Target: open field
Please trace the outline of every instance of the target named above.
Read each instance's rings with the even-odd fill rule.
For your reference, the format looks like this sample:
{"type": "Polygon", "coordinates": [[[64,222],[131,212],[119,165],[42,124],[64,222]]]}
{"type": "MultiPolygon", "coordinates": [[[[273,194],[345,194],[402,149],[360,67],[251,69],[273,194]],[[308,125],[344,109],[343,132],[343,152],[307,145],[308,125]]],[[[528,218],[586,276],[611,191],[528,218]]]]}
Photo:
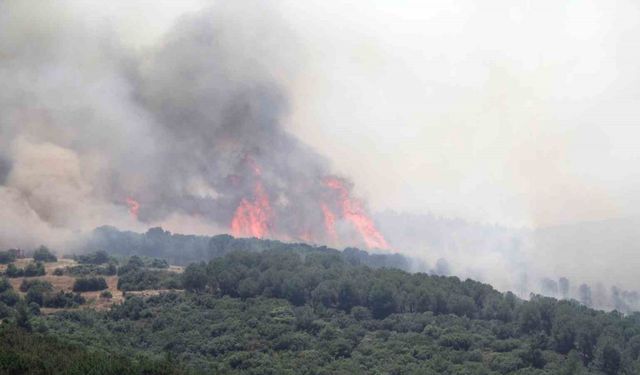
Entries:
{"type": "MultiPolygon", "coordinates": [[[[23,296],[25,293],[19,291],[20,286],[24,279],[38,279],[50,282],[52,284],[54,292],[63,291],[67,292],[72,291],[76,277],[67,275],[57,276],[53,274],[55,269],[60,268],[72,267],[79,264],[73,259],[60,259],[56,262],[44,263],[45,267],[46,275],[42,276],[10,278],[9,280],[14,289],[23,296]]],[[[111,292],[113,298],[103,298],[99,296],[103,291],[80,292],[87,302],[79,308],[90,308],[98,310],[105,310],[109,308],[114,304],[121,303],[124,299],[124,293],[117,289],[118,281],[118,276],[102,276],[106,281],[108,286],[107,290],[111,292]]],[[[134,295],[149,296],[156,295],[169,290],[144,290],[142,291],[130,291],[126,294],[134,295]]],[[[23,268],[34,260],[31,258],[17,259],[14,263],[18,268],[23,268]]],[[[47,314],[66,309],[52,308],[41,308],[42,313],[47,314]]],[[[178,266],[171,266],[167,270],[173,272],[182,273],[185,268],[178,266]]],[[[0,272],[5,272],[7,265],[0,265],[0,272]]]]}

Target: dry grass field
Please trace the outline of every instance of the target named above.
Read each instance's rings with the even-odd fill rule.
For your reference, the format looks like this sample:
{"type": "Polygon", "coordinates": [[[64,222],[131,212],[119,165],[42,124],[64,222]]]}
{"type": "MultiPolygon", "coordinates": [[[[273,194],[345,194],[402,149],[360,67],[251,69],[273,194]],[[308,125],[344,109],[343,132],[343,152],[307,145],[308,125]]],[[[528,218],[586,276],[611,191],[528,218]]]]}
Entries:
{"type": "MultiPolygon", "coordinates": [[[[47,281],[51,283],[55,292],[60,291],[72,291],[74,283],[76,278],[68,275],[58,276],[52,274],[56,268],[72,267],[79,264],[75,260],[69,259],[59,259],[57,262],[45,263],[46,276],[9,278],[10,282],[15,290],[22,295],[25,295],[18,289],[24,279],[39,279],[47,281]]],[[[104,276],[108,286],[108,290],[112,293],[112,298],[102,298],[100,295],[102,291],[83,292],[79,293],[88,301],[79,308],[90,308],[98,310],[105,310],[109,308],[114,304],[121,303],[124,299],[123,292],[117,289],[118,280],[118,276],[104,276]]],[[[148,296],[156,295],[169,290],[146,290],[144,291],[127,292],[127,294],[135,295],[148,296]]],[[[18,267],[23,268],[29,263],[33,261],[31,258],[17,259],[14,264],[18,267]]],[[[40,312],[47,314],[63,310],[55,308],[42,308],[40,312]]],[[[185,269],[178,266],[170,266],[169,271],[180,273],[185,269]]],[[[0,272],[5,272],[7,265],[0,265],[0,272]]]]}

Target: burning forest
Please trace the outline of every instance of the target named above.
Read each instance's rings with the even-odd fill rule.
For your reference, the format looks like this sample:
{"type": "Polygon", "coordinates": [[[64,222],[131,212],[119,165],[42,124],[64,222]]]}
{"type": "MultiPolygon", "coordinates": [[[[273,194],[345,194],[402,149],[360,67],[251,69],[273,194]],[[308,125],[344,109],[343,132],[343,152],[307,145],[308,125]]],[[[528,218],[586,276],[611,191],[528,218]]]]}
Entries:
{"type": "MultiPolygon", "coordinates": [[[[238,17],[233,5],[183,18],[154,48],[140,52],[128,50],[114,39],[105,42],[105,34],[84,32],[91,26],[61,10],[62,23],[26,31],[34,25],[5,23],[22,39],[15,44],[0,38],[0,50],[11,52],[2,56],[0,68],[4,89],[0,101],[0,204],[12,208],[5,213],[5,221],[17,224],[3,229],[2,241],[12,245],[30,245],[44,238],[65,240],[75,233],[106,223],[128,228],[159,225],[171,228],[171,222],[198,221],[209,233],[226,232],[237,236],[302,241],[335,246],[350,245],[384,249],[391,248],[372,221],[364,201],[356,197],[349,179],[335,176],[327,160],[289,133],[284,125],[289,107],[286,87],[281,83],[292,72],[290,60],[272,47],[275,41],[289,38],[288,31],[271,17],[238,17]],[[249,35],[242,31],[248,28],[259,32],[249,35]],[[77,48],[59,48],[68,44],[77,48]]],[[[29,7],[15,7],[13,14],[30,13],[29,7]]],[[[32,15],[48,19],[46,12],[32,15]]]]}

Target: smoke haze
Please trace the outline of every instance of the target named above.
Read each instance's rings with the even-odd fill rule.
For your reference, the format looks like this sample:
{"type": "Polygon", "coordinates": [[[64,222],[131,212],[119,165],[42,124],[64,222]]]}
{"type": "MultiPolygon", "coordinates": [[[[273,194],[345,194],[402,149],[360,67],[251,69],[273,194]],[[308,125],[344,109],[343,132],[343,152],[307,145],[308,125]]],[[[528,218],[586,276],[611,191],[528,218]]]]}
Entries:
{"type": "Polygon", "coordinates": [[[99,1],[3,1],[0,10],[0,247],[70,246],[95,227],[106,224],[139,231],[158,225],[176,232],[209,234],[227,232],[341,246],[390,247],[426,261],[440,272],[478,278],[504,290],[540,291],[555,289],[545,278],[568,277],[576,297],[580,282],[638,290],[635,224],[640,215],[638,125],[640,118],[640,7],[633,1],[534,2],[497,0],[481,4],[470,1],[377,1],[351,5],[313,1],[154,1],[99,1]],[[429,212],[452,219],[436,220],[429,212]],[[131,204],[140,206],[132,216],[131,204]]]}

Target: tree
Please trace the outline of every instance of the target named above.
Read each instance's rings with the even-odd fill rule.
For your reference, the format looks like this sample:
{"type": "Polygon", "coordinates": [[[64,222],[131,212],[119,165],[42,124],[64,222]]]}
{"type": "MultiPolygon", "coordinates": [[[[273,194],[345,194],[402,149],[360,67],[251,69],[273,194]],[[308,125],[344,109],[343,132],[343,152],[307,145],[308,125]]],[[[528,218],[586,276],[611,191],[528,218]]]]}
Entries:
{"type": "Polygon", "coordinates": [[[16,325],[26,331],[31,331],[31,325],[29,317],[29,313],[26,305],[23,301],[17,304],[16,313],[16,325]]]}
{"type": "Polygon", "coordinates": [[[16,258],[15,254],[9,251],[0,251],[0,264],[8,264],[14,262],[16,258]]]}
{"type": "Polygon", "coordinates": [[[46,274],[45,268],[42,262],[32,262],[28,264],[27,265],[23,271],[23,275],[26,277],[41,276],[46,274]]]}
{"type": "Polygon", "coordinates": [[[378,319],[382,319],[394,312],[396,307],[394,299],[394,291],[387,285],[381,282],[377,282],[372,287],[368,296],[368,303],[374,318],[378,319]]]}
{"type": "Polygon", "coordinates": [[[182,275],[183,285],[186,290],[193,291],[204,291],[206,287],[208,282],[208,278],[205,265],[202,263],[194,264],[196,263],[188,265],[182,275]]]}
{"type": "Polygon", "coordinates": [[[73,291],[75,292],[98,291],[103,290],[108,288],[106,281],[103,277],[92,277],[88,278],[77,278],[73,286],[73,291]]]}
{"type": "Polygon", "coordinates": [[[33,288],[28,291],[26,296],[25,297],[25,301],[28,303],[35,303],[39,306],[45,305],[44,304],[44,293],[36,288],[33,288]]]}
{"type": "Polygon", "coordinates": [[[39,248],[35,250],[33,255],[33,259],[38,262],[57,262],[57,258],[48,248],[44,246],[40,246],[39,248]]]}
{"type": "Polygon", "coordinates": [[[83,264],[93,264],[97,265],[109,262],[110,259],[108,255],[105,251],[100,250],[95,252],[83,255],[79,255],[74,257],[77,262],[83,264]]]}
{"type": "Polygon", "coordinates": [[[1,277],[0,280],[0,293],[4,292],[13,288],[10,282],[7,277],[1,277]]]}
{"type": "Polygon", "coordinates": [[[597,353],[597,360],[596,362],[598,369],[608,375],[615,375],[619,372],[621,364],[621,353],[615,345],[613,339],[607,339],[602,340],[602,341],[598,348],[597,353]]]}
{"type": "Polygon", "coordinates": [[[11,263],[7,266],[7,267],[5,271],[5,275],[10,278],[22,277],[24,274],[24,270],[18,268],[15,264],[11,263]]]}

